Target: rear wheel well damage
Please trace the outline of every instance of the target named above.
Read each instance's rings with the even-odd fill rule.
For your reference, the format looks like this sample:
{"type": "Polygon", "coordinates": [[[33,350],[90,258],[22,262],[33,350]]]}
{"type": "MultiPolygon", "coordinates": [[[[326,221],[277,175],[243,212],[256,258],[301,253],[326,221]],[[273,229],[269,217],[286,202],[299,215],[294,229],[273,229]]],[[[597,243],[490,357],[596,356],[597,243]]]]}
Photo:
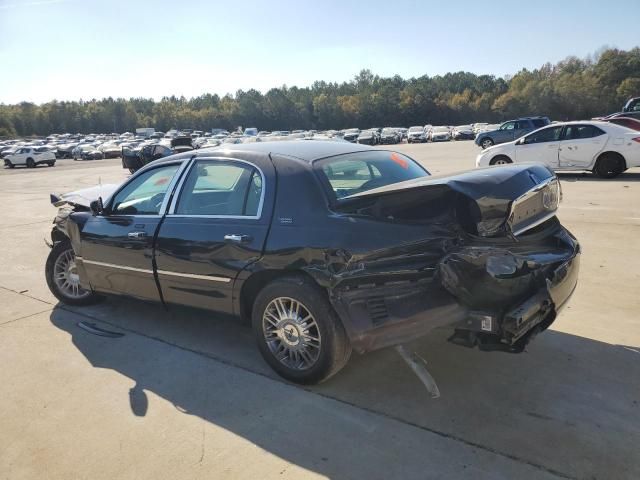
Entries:
{"type": "Polygon", "coordinates": [[[288,278],[297,279],[301,282],[312,283],[326,294],[326,290],[320,287],[314,278],[309,274],[300,270],[263,270],[254,273],[243,282],[239,297],[239,312],[240,316],[243,320],[250,321],[254,302],[261,290],[270,283],[277,279],[288,278]]]}

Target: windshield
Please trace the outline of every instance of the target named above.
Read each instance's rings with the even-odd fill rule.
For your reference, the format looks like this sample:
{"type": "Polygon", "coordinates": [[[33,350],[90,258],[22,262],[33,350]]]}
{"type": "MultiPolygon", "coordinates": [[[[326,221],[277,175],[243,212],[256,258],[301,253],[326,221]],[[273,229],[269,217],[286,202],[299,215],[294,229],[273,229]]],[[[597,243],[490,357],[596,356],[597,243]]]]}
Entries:
{"type": "Polygon", "coordinates": [[[384,128],[382,131],[383,134],[394,134],[396,133],[395,129],[391,128],[384,128]]]}
{"type": "Polygon", "coordinates": [[[436,127],[432,130],[435,132],[447,132],[450,130],[446,127],[436,127]]]}
{"type": "Polygon", "coordinates": [[[409,132],[422,132],[424,130],[423,127],[415,126],[417,127],[411,127],[409,130],[409,132]]]}
{"type": "Polygon", "coordinates": [[[318,170],[324,182],[330,189],[335,199],[340,199],[348,196],[392,184],[430,175],[427,171],[411,158],[399,153],[379,150],[354,153],[341,155],[317,162],[318,170]]]}

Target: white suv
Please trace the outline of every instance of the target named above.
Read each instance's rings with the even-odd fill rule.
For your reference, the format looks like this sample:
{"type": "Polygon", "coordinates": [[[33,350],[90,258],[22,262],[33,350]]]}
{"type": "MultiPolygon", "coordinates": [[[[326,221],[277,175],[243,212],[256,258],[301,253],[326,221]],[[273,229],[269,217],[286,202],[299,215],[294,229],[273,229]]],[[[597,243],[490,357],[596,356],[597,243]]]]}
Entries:
{"type": "Polygon", "coordinates": [[[55,166],[56,158],[55,153],[50,150],[46,147],[20,147],[14,154],[8,155],[4,158],[5,166],[12,168],[17,165],[25,165],[29,168],[34,168],[38,165],[45,164],[51,167],[55,166]]]}

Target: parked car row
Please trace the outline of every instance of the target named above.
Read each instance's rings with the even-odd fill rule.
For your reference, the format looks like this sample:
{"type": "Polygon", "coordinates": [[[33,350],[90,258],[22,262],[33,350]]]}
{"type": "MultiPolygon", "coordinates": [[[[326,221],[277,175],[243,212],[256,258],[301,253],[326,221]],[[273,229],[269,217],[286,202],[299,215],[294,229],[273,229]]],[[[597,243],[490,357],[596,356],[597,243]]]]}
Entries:
{"type": "MultiPolygon", "coordinates": [[[[151,128],[137,128],[135,134],[130,132],[106,134],[74,135],[70,134],[50,135],[45,139],[0,141],[0,158],[4,159],[5,166],[12,168],[17,165],[33,167],[44,164],[53,166],[58,158],[72,158],[76,160],[91,160],[122,157],[123,167],[133,172],[150,162],[189,149],[213,148],[220,145],[296,139],[342,140],[353,143],[372,145],[398,144],[405,140],[409,143],[439,142],[455,140],[472,140],[484,150],[494,146],[513,142],[552,123],[548,118],[541,115],[510,120],[499,124],[478,123],[455,126],[434,126],[429,124],[424,126],[372,128],[362,130],[358,128],[322,131],[312,130],[292,130],[262,131],[254,126],[230,132],[224,129],[216,128],[208,132],[193,129],[171,130],[165,133],[151,128]]],[[[593,119],[640,132],[640,97],[629,99],[621,112],[593,119]]],[[[498,161],[507,161],[503,158],[496,160],[495,150],[491,150],[495,154],[483,158],[498,161]]],[[[615,171],[625,171],[620,165],[615,171]]],[[[553,161],[561,164],[559,158],[553,161]]],[[[581,165],[589,162],[582,160],[581,165]]]]}

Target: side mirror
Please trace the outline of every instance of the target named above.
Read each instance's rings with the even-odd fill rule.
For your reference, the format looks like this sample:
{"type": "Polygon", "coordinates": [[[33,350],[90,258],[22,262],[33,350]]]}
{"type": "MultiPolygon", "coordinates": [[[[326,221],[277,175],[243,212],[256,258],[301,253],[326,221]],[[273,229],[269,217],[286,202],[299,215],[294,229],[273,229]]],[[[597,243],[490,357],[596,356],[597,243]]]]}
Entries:
{"type": "Polygon", "coordinates": [[[94,216],[101,215],[104,213],[104,209],[103,202],[101,197],[98,198],[98,199],[91,202],[90,205],[90,209],[92,213],[94,216]]]}
{"type": "Polygon", "coordinates": [[[521,138],[516,141],[516,145],[522,145],[526,142],[523,141],[525,140],[523,136],[522,138],[521,138]]]}

